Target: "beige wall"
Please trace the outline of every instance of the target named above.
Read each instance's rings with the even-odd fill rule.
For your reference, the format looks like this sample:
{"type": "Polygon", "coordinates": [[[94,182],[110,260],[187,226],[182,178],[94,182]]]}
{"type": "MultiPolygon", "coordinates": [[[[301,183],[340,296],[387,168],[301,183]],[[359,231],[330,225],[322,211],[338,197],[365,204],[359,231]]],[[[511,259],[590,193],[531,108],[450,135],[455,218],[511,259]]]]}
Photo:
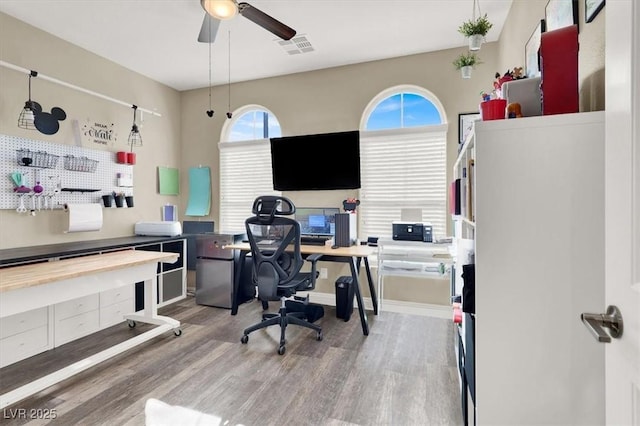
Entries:
{"type": "MultiPolygon", "coordinates": [[[[159,112],[163,117],[155,117],[145,114],[141,130],[144,146],[136,149],[138,163],[134,166],[135,198],[135,209],[104,209],[104,225],[101,231],[66,234],[60,232],[66,219],[66,213],[59,211],[42,211],[34,217],[17,214],[15,210],[0,210],[0,248],[8,248],[133,235],[133,223],[142,220],[160,220],[160,206],[167,203],[180,203],[179,197],[159,196],[156,190],[156,165],[180,167],[181,148],[180,93],[19,21],[0,12],[0,59],[6,62],[127,102],[159,112]]],[[[28,75],[0,66],[0,133],[59,144],[75,145],[72,124],[74,118],[82,123],[89,119],[105,123],[114,123],[119,140],[111,146],[83,146],[90,149],[114,151],[127,150],[127,140],[133,117],[132,109],[38,78],[32,79],[32,98],[48,108],[59,105],[66,113],[68,118],[60,123],[60,129],[55,135],[45,135],[35,130],[24,130],[17,127],[18,115],[28,96],[28,75]]]]}
{"type": "MultiPolygon", "coordinates": [[[[141,128],[145,145],[138,149],[138,164],[134,167],[136,208],[105,210],[104,227],[100,232],[69,234],[57,233],[66,217],[59,211],[42,213],[34,217],[17,215],[13,210],[0,210],[0,248],[6,248],[132,235],[134,222],[141,220],[158,220],[160,207],[167,203],[177,204],[182,220],[188,193],[187,168],[199,165],[211,166],[212,172],[212,211],[208,219],[219,225],[218,145],[227,106],[227,86],[214,87],[212,96],[215,115],[209,119],[205,114],[209,104],[207,88],[180,93],[0,13],[0,59],[94,91],[162,113],[162,118],[146,116],[141,128]],[[180,167],[181,196],[159,196],[156,187],[156,166],[180,167]]],[[[396,85],[411,84],[424,87],[438,97],[444,107],[449,125],[447,163],[450,170],[457,154],[457,113],[477,111],[480,91],[491,91],[495,73],[523,64],[525,44],[539,19],[543,19],[546,0],[515,0],[499,42],[484,44],[479,54],[483,64],[478,66],[470,80],[463,80],[450,63],[466,47],[235,84],[231,88],[233,110],[247,104],[258,104],[268,108],[277,116],[285,136],[357,129],[367,103],[383,90],[396,85]]],[[[115,122],[119,136],[118,143],[104,148],[114,152],[125,149],[132,116],[131,109],[44,81],[33,80],[33,98],[47,105],[58,105],[67,112],[68,117],[57,134],[49,136],[17,128],[16,121],[27,94],[27,76],[0,66],[0,133],[65,144],[74,144],[71,121],[91,119],[115,122]]],[[[580,73],[582,110],[604,109],[604,9],[591,24],[584,24],[583,4],[580,0],[580,73]]],[[[447,304],[448,280],[416,284],[411,281],[389,279],[385,294],[393,299],[447,304]]],[[[356,191],[287,192],[296,204],[337,205],[346,197],[357,195],[356,191]]],[[[330,277],[319,284],[319,290],[331,291],[336,276],[348,273],[343,266],[329,265],[330,277]]]]}

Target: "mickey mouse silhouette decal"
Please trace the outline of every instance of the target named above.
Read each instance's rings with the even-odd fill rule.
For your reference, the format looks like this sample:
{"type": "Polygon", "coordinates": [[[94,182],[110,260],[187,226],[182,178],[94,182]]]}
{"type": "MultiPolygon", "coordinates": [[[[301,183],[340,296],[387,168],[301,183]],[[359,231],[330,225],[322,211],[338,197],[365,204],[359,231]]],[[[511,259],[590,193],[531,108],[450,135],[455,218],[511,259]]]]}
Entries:
{"type": "Polygon", "coordinates": [[[42,111],[42,107],[39,103],[32,101],[32,106],[35,119],[34,120],[34,124],[37,130],[44,134],[52,135],[58,132],[59,128],[59,121],[62,121],[66,119],[66,113],[61,107],[53,107],[50,113],[42,111]]]}

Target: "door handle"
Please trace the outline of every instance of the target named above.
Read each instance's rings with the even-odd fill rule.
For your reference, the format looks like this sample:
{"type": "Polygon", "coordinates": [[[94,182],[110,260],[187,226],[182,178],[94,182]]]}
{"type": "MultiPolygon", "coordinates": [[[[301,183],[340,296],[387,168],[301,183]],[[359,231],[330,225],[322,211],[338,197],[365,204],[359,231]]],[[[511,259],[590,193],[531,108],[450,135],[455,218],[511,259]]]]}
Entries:
{"type": "Polygon", "coordinates": [[[605,314],[582,313],[580,318],[597,340],[597,341],[607,343],[611,342],[611,337],[616,338],[620,338],[623,332],[623,321],[622,316],[618,308],[613,305],[609,305],[605,314]],[[605,328],[609,329],[609,334],[603,329],[605,328]]]}

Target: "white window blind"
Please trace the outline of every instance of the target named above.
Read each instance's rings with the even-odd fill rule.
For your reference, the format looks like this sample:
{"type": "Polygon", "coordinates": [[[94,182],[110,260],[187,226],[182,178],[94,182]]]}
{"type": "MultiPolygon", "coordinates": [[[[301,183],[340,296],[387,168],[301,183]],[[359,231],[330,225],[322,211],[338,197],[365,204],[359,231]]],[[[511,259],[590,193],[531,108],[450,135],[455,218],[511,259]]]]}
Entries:
{"type": "Polygon", "coordinates": [[[270,146],[269,139],[249,141],[219,142],[220,154],[220,223],[218,229],[225,232],[234,231],[245,232],[244,222],[248,216],[252,216],[251,209],[254,199],[261,195],[280,195],[280,191],[273,191],[270,146]]]}
{"type": "Polygon", "coordinates": [[[392,238],[392,221],[401,219],[401,208],[422,208],[422,221],[431,223],[435,237],[443,237],[446,233],[446,197],[447,193],[446,172],[446,138],[447,124],[416,128],[375,131],[362,131],[360,140],[361,174],[360,205],[358,209],[360,217],[360,239],[365,239],[370,236],[392,238]]]}

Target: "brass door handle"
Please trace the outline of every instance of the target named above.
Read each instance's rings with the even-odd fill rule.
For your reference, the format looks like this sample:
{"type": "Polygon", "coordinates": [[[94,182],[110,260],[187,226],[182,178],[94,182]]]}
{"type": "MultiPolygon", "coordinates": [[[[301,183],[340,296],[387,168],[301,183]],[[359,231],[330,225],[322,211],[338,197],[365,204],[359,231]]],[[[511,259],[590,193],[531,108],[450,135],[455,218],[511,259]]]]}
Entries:
{"type": "Polygon", "coordinates": [[[620,338],[623,332],[623,321],[622,316],[618,308],[613,305],[609,305],[605,314],[581,313],[581,319],[594,336],[599,342],[607,343],[611,342],[611,337],[616,338],[620,338]],[[605,329],[605,328],[609,330],[609,334],[605,329]]]}

